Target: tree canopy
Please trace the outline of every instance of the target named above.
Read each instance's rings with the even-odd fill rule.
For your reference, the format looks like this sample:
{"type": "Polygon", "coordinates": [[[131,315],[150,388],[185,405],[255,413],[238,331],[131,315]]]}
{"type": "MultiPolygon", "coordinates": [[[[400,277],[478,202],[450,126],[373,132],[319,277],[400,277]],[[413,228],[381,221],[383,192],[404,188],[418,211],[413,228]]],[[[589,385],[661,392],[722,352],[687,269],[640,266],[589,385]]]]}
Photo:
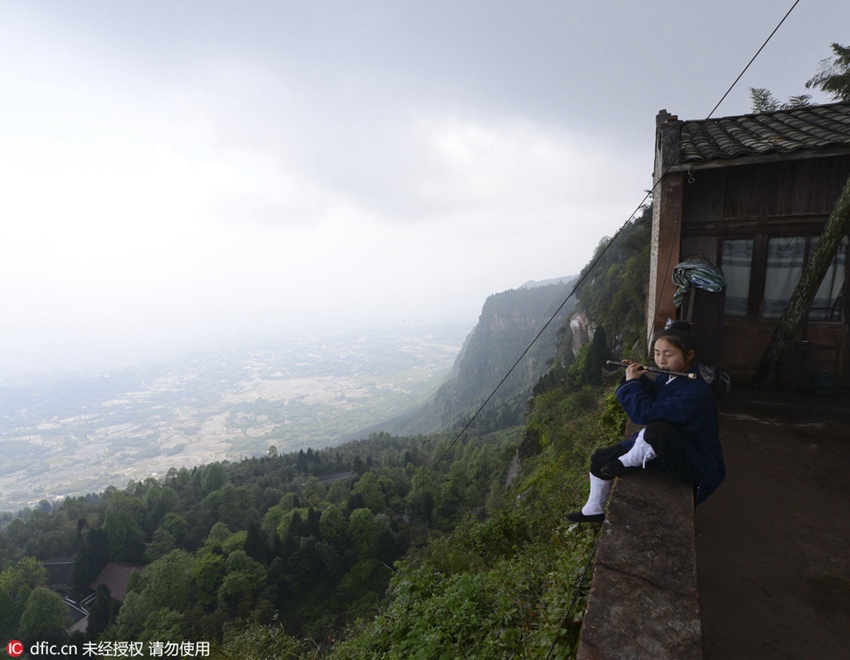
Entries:
{"type": "Polygon", "coordinates": [[[805,85],[807,89],[816,88],[831,95],[832,99],[836,101],[850,101],[850,46],[844,46],[838,43],[832,43],[831,47],[833,51],[833,57],[824,59],[820,63],[818,71],[805,85]]]}
{"type": "MultiPolygon", "coordinates": [[[[850,101],[850,47],[835,43],[831,44],[833,56],[820,61],[817,73],[805,83],[806,89],[815,89],[829,94],[833,101],[850,101]]],[[[780,110],[784,110],[811,105],[811,94],[802,94],[790,97],[786,103],[777,99],[770,90],[763,88],[750,88],[753,113],[770,112],[780,110]]]]}

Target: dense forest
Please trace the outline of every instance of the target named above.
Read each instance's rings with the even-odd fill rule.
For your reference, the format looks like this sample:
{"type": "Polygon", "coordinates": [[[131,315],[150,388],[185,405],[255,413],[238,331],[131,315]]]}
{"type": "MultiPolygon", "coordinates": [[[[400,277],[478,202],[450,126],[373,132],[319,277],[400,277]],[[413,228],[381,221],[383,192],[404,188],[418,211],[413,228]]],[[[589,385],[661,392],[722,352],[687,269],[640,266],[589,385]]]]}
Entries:
{"type": "MultiPolygon", "coordinates": [[[[574,654],[589,578],[584,577],[598,529],[568,523],[562,515],[584,501],[588,458],[594,449],[620,438],[626,419],[600,375],[604,360],[613,353],[641,351],[650,214],[648,208],[612,243],[601,243],[578,295],[578,310],[589,320],[589,340],[578,348],[568,320],[560,323],[532,397],[523,393],[521,415],[494,417],[482,428],[427,435],[392,435],[382,431],[335,448],[281,455],[272,446],[264,456],[170,471],[165,477],[25,510],[5,521],[0,540],[0,635],[29,645],[37,641],[74,645],[79,657],[109,657],[130,644],[140,644],[141,657],[151,655],[154,643],[209,644],[209,658],[525,657],[570,657],[574,654]],[[67,607],[41,562],[56,557],[73,557],[73,578],[66,594],[72,599],[91,598],[85,629],[68,634],[67,607]],[[102,585],[92,595],[90,586],[110,561],[138,565],[122,603],[102,585]]],[[[492,377],[482,374],[480,388],[492,387],[492,377]]]]}

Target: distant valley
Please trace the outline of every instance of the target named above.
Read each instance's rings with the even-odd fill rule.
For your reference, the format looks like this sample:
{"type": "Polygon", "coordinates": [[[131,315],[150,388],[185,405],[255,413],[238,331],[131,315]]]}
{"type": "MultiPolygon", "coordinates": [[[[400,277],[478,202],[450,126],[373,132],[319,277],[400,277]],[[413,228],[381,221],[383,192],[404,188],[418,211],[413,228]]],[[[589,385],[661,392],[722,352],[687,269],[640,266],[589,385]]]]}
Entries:
{"type": "Polygon", "coordinates": [[[435,329],[312,337],[281,344],[193,355],[175,363],[69,378],[32,387],[0,389],[0,510],[15,510],[58,498],[101,491],[111,484],[122,489],[129,481],[164,475],[170,469],[264,454],[274,445],[280,453],[329,446],[357,437],[358,429],[372,428],[385,419],[396,417],[434,393],[449,371],[470,328],[444,327],[435,329]]]}

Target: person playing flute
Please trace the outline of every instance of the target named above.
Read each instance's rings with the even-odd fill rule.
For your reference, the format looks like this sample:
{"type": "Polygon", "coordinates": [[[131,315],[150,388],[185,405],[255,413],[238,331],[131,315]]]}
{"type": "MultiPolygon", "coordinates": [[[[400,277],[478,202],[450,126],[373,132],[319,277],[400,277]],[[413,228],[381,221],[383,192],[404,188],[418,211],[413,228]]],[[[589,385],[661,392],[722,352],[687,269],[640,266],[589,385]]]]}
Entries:
{"type": "Polygon", "coordinates": [[[686,374],[696,374],[694,378],[659,373],[653,381],[646,374],[648,370],[638,363],[626,361],[626,373],[616,392],[616,396],[631,420],[644,427],[630,438],[614,445],[597,450],[591,457],[590,474],[590,492],[586,503],[581,510],[566,515],[573,522],[604,522],[605,507],[614,478],[641,469],[658,469],[694,486],[695,505],[705,500],[722,482],[725,476],[725,466],[719,438],[719,426],[713,393],[699,373],[696,362],[696,346],[687,323],[677,321],[657,336],[653,345],[654,361],[659,369],[686,374]]]}

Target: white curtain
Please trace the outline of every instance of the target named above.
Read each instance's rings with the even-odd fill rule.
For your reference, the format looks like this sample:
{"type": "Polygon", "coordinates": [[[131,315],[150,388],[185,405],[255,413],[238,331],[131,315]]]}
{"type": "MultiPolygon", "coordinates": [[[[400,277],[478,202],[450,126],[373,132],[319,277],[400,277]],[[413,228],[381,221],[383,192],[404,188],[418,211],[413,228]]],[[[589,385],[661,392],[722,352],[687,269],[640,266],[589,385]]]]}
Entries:
{"type": "MultiPolygon", "coordinates": [[[[846,277],[846,269],[848,254],[848,240],[846,236],[839,245],[836,254],[815,295],[808,316],[810,320],[831,321],[840,321],[844,285],[846,277]]],[[[810,242],[810,255],[819,239],[813,237],[810,242]]]]}
{"type": "MultiPolygon", "coordinates": [[[[812,238],[807,242],[805,237],[789,237],[768,239],[768,249],[763,318],[777,318],[781,316],[794,289],[799,281],[806,263],[818,241],[817,237],[812,238]]],[[[848,240],[844,238],[838,248],[836,254],[813,299],[808,316],[809,320],[832,321],[839,321],[845,279],[848,250],[848,240]]]]}
{"type": "Polygon", "coordinates": [[[806,256],[806,237],[782,237],[768,239],[764,297],[762,317],[770,319],[779,318],[787,305],[788,300],[802,274],[806,256]]]}
{"type": "Polygon", "coordinates": [[[731,317],[745,317],[747,313],[753,246],[753,239],[737,239],[735,240],[724,240],[721,259],[721,268],[727,284],[724,314],[731,317]]]}

